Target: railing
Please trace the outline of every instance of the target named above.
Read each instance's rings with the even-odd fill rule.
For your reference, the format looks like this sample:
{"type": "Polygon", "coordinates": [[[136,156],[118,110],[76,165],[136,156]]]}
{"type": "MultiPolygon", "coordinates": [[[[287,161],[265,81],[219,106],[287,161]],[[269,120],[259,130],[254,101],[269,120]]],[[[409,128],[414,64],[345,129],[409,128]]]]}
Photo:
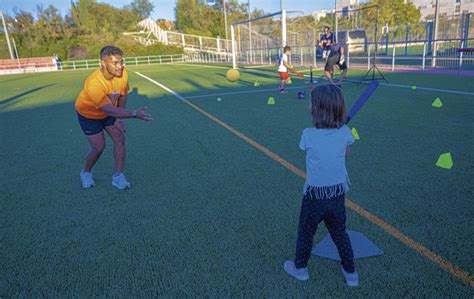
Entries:
{"type": "MultiPolygon", "coordinates": [[[[474,70],[474,53],[470,52],[464,53],[458,51],[462,48],[474,48],[474,39],[443,39],[445,40],[427,41],[420,41],[380,43],[352,43],[345,46],[345,53],[347,64],[353,68],[370,68],[371,64],[375,61],[380,67],[394,71],[404,69],[415,69],[438,68],[464,70],[474,70]]],[[[237,60],[239,64],[260,64],[277,65],[282,51],[278,48],[270,49],[254,49],[251,51],[242,51],[237,53],[237,60]]],[[[292,52],[290,58],[290,63],[299,66],[310,66],[323,67],[325,62],[322,58],[320,51],[314,47],[292,47],[292,52]]]]}
{"type": "Polygon", "coordinates": [[[209,37],[189,34],[161,29],[150,17],[138,23],[138,25],[146,31],[147,38],[142,38],[143,32],[134,32],[124,33],[127,35],[132,35],[138,41],[146,45],[158,42],[168,45],[174,45],[183,47],[185,49],[190,50],[226,52],[231,44],[230,40],[226,40],[219,37],[209,37]],[[151,34],[155,39],[150,38],[151,34]]]}
{"type": "MultiPolygon", "coordinates": [[[[123,58],[125,65],[135,65],[158,64],[171,63],[182,62],[186,61],[187,54],[176,54],[172,55],[147,56],[127,57],[123,58]]],[[[65,61],[59,63],[59,70],[77,70],[97,68],[100,67],[100,59],[94,59],[92,60],[83,60],[65,61]]]]}
{"type": "MultiPolygon", "coordinates": [[[[387,70],[417,69],[422,70],[430,68],[465,70],[474,70],[474,52],[459,52],[459,48],[474,48],[474,39],[461,40],[414,41],[409,43],[403,42],[380,43],[376,45],[372,43],[352,44],[348,46],[345,54],[347,63],[350,68],[370,68],[375,57],[378,67],[387,70]]],[[[126,66],[132,66],[158,64],[167,64],[189,62],[212,64],[229,64],[232,59],[232,54],[224,52],[194,52],[185,54],[127,57],[123,57],[126,66]]],[[[277,65],[281,54],[281,48],[266,48],[238,52],[236,57],[239,65],[277,65]]],[[[322,68],[325,62],[315,47],[293,47],[290,59],[290,63],[297,66],[311,66],[322,68]]],[[[89,60],[80,60],[57,62],[59,71],[92,69],[100,67],[100,59],[93,59],[89,60]]],[[[11,71],[7,73],[15,73],[34,72],[39,70],[20,68],[16,67],[16,71],[11,71]]],[[[11,62],[16,65],[16,59],[11,62]]]]}
{"type": "MultiPolygon", "coordinates": [[[[168,64],[188,62],[207,63],[228,63],[231,59],[230,53],[219,53],[195,52],[197,53],[185,54],[151,56],[124,57],[123,59],[126,66],[150,65],[153,64],[168,64]]],[[[93,59],[91,60],[79,60],[59,62],[59,68],[61,71],[66,70],[77,70],[92,69],[100,67],[100,59],[93,59]]]]}

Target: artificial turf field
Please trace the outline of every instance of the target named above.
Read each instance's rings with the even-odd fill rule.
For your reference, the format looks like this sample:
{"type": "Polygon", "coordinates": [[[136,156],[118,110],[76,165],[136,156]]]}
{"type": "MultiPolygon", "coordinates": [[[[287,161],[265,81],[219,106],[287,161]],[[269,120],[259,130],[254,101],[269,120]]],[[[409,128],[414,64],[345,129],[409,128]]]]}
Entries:
{"type": "MultiPolygon", "coordinates": [[[[313,256],[309,265],[310,281],[301,283],[285,273],[281,264],[293,256],[304,179],[296,173],[305,169],[305,154],[297,148],[302,129],[311,126],[307,100],[298,100],[294,94],[309,84],[294,76],[290,92],[282,97],[277,91],[278,75],[260,68],[241,70],[241,81],[232,84],[224,78],[227,67],[180,64],[129,67],[131,93],[128,99],[128,108],[147,106],[155,121],[127,120],[127,157],[125,173],[132,185],[131,189],[121,192],[110,185],[114,166],[110,138],[103,155],[94,168],[96,187],[86,190],[81,188],[79,176],[88,146],[78,124],[73,103],[90,71],[46,73],[0,77],[1,177],[0,258],[0,297],[146,297],[157,296],[180,297],[450,297],[474,297],[472,242],[474,159],[474,85],[469,77],[406,73],[385,73],[392,84],[417,85],[417,89],[381,85],[349,126],[356,127],[360,137],[353,146],[347,164],[352,186],[346,198],[415,242],[415,248],[409,246],[380,225],[348,208],[347,228],[362,232],[384,251],[384,256],[355,260],[360,276],[360,287],[351,289],[346,286],[337,262],[313,256]],[[237,131],[297,167],[293,171],[236,135],[237,131]],[[439,155],[446,152],[453,154],[454,166],[450,171],[434,166],[439,155]],[[157,81],[188,100],[183,101],[134,72],[157,81]],[[422,87],[464,91],[469,95],[427,90],[422,87]],[[439,96],[443,102],[443,108],[434,108],[430,105],[439,96]],[[441,259],[434,263],[421,245],[441,259]],[[276,105],[266,105],[270,96],[275,97],[276,105]],[[217,123],[217,119],[233,128],[233,132],[217,123]],[[255,80],[262,84],[254,88],[255,80]]],[[[350,83],[342,86],[349,109],[366,86],[350,83]]],[[[315,238],[316,243],[326,235],[326,228],[321,224],[315,238]]],[[[351,79],[360,78],[364,72],[351,71],[351,79]]]]}

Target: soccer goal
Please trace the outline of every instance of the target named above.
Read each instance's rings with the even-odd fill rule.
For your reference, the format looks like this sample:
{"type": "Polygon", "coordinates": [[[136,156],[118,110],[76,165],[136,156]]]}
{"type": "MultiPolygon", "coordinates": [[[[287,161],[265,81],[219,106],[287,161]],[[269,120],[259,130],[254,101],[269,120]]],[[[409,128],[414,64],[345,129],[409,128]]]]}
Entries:
{"type": "Polygon", "coordinates": [[[286,17],[287,13],[284,9],[282,11],[270,14],[260,16],[237,22],[231,23],[231,36],[232,58],[233,69],[237,69],[240,64],[268,64],[272,65],[277,63],[283,47],[287,44],[286,17]]]}

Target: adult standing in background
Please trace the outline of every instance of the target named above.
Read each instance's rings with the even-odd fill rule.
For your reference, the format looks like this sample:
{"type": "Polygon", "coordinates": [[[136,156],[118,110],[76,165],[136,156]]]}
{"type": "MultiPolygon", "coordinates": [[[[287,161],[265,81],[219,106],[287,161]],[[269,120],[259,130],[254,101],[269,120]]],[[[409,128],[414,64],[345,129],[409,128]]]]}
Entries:
{"type": "Polygon", "coordinates": [[[323,51],[322,56],[325,61],[328,57],[331,49],[331,45],[335,42],[335,38],[333,33],[331,31],[329,26],[325,26],[324,29],[324,33],[321,38],[319,44],[323,51]]]}

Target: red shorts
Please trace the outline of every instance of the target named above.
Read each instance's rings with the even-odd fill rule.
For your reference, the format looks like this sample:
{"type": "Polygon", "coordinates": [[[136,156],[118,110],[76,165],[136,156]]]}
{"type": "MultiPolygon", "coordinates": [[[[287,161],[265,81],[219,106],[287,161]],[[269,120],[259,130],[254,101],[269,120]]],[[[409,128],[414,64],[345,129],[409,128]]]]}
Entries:
{"type": "Polygon", "coordinates": [[[279,72],[281,79],[282,80],[286,80],[290,78],[290,76],[288,72],[279,72]]]}

